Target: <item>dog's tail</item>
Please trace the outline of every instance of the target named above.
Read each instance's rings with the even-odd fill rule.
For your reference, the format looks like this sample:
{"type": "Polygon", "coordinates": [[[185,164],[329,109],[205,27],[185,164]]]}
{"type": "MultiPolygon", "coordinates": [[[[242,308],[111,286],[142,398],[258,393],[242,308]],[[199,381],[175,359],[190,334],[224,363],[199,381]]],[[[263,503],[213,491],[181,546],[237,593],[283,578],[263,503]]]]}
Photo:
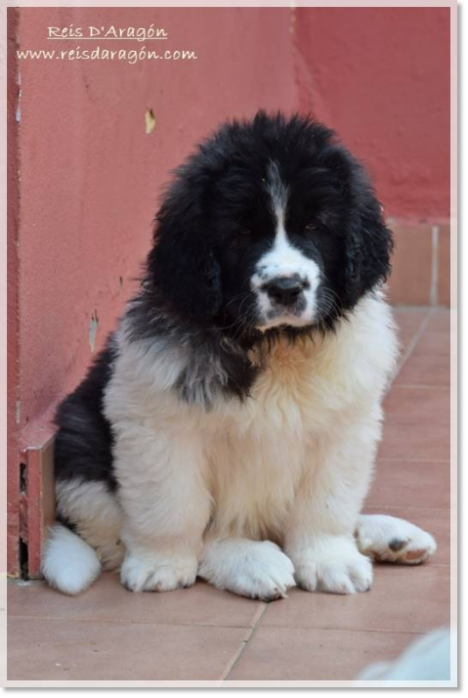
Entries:
{"type": "Polygon", "coordinates": [[[50,530],[49,535],[42,558],[42,573],[49,584],[65,594],[76,595],[88,588],[101,572],[101,563],[95,550],[78,535],[68,528],[60,523],[56,523],[50,530]]]}

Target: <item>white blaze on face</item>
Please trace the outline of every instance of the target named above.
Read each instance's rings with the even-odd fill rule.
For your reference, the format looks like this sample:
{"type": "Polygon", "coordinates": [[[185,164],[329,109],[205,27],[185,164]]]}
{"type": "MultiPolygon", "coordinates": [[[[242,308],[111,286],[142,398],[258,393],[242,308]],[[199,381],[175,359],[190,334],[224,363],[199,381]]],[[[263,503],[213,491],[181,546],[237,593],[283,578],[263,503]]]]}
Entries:
{"type": "Polygon", "coordinates": [[[252,286],[258,297],[258,306],[261,317],[260,330],[281,325],[300,327],[311,323],[314,319],[316,310],[316,297],[321,275],[320,269],[317,263],[303,254],[300,250],[292,244],[287,235],[285,223],[285,214],[287,205],[288,191],[281,180],[277,164],[272,162],[269,169],[267,186],[271,201],[271,205],[276,221],[276,230],[272,248],[258,260],[255,272],[251,280],[252,286]],[[270,292],[277,281],[287,279],[296,279],[302,288],[294,303],[283,303],[270,292]]]}

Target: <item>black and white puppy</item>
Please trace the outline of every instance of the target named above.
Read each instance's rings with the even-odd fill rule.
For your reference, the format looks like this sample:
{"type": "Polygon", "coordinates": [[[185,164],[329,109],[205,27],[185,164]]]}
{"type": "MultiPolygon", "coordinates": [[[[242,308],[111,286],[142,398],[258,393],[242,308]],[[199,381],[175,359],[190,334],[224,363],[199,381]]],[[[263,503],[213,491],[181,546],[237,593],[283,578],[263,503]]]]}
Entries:
{"type": "Polygon", "coordinates": [[[411,524],[391,517],[359,515],[371,478],[382,421],[381,402],[396,362],[397,345],[391,312],[380,288],[388,273],[392,239],[364,170],[326,127],[302,117],[269,116],[261,111],[251,122],[230,122],[208,139],[178,171],[158,214],[154,240],[139,295],[131,301],[117,329],[83,382],[58,409],[55,457],[58,518],[46,545],[42,569],[49,583],[70,595],[84,590],[103,569],[120,569],[121,581],[128,589],[165,591],[192,585],[198,575],[221,588],[257,599],[281,598],[295,583],[308,590],[348,593],[368,590],[372,581],[372,558],[407,563],[423,562],[436,550],[432,537],[411,524]]]}

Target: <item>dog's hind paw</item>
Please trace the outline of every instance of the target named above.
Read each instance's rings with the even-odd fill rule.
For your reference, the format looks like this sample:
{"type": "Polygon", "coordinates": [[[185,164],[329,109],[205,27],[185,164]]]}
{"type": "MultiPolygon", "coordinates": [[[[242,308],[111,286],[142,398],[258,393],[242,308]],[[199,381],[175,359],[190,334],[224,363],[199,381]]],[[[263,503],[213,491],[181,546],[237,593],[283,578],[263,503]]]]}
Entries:
{"type": "Polygon", "coordinates": [[[412,565],[421,564],[434,555],[437,547],[435,540],[430,534],[413,524],[402,519],[385,515],[361,515],[359,521],[356,532],[356,539],[359,551],[377,562],[389,562],[412,565]]]}

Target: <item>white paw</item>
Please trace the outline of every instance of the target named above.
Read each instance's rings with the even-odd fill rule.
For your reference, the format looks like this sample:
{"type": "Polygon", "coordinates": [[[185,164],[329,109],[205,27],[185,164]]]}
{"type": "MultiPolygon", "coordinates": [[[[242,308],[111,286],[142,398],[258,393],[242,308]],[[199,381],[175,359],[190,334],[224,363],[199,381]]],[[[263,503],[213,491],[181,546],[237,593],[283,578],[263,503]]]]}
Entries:
{"type": "Polygon", "coordinates": [[[304,554],[300,555],[295,561],[296,579],[299,586],[308,591],[322,591],[339,594],[351,594],[368,591],[372,585],[373,575],[372,564],[368,558],[360,554],[352,540],[342,537],[330,537],[319,541],[304,554]]]}
{"type": "Polygon", "coordinates": [[[288,589],[295,586],[293,562],[274,543],[267,541],[260,542],[233,538],[218,541],[211,545],[202,562],[199,574],[220,589],[225,589],[242,596],[267,601],[286,597],[288,589]]]}
{"type": "Polygon", "coordinates": [[[128,552],[122,565],[120,575],[122,584],[131,591],[168,591],[193,585],[196,579],[198,563],[196,557],[171,557],[157,553],[135,554],[128,552]]]}
{"type": "Polygon", "coordinates": [[[431,535],[420,528],[402,519],[384,515],[362,515],[359,520],[356,535],[357,544],[360,551],[372,559],[379,562],[393,562],[412,565],[423,563],[434,555],[437,547],[434,539],[431,535]]]}

